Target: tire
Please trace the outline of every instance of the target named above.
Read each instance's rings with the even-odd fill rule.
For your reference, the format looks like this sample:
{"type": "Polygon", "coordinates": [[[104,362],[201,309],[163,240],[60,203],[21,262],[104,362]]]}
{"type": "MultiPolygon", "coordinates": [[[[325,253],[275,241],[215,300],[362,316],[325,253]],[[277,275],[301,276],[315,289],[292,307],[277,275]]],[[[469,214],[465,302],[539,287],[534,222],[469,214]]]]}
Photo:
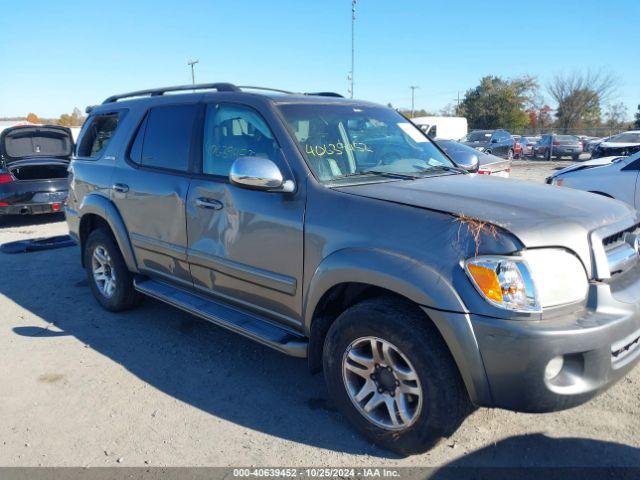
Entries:
{"type": "MultiPolygon", "coordinates": [[[[454,432],[473,409],[456,365],[445,343],[437,330],[415,305],[397,299],[383,297],[364,301],[349,308],[339,316],[330,328],[325,341],[323,353],[323,363],[325,379],[330,395],[339,409],[361,433],[379,446],[402,455],[407,455],[425,452],[454,432]],[[392,390],[380,390],[381,383],[374,383],[372,377],[368,394],[361,397],[362,401],[357,408],[355,397],[365,389],[349,382],[360,380],[364,387],[370,380],[364,380],[363,373],[353,374],[352,368],[344,369],[347,363],[354,365],[350,358],[364,358],[367,344],[386,342],[400,353],[382,357],[383,362],[390,356],[395,359],[382,366],[383,371],[388,364],[402,365],[402,369],[392,371],[396,387],[391,383],[398,397],[390,400],[393,405],[403,404],[405,415],[413,417],[407,423],[399,413],[395,419],[405,423],[401,428],[376,424],[382,419],[391,417],[385,403],[371,411],[381,418],[371,420],[364,411],[364,405],[383,395],[388,401],[392,390]],[[406,381],[410,375],[396,376],[403,371],[413,371],[418,381],[406,381]],[[407,387],[418,393],[420,397],[401,393],[407,387]],[[364,344],[363,350],[357,349],[364,344]]],[[[364,375],[380,371],[372,367],[364,375]]]]}
{"type": "Polygon", "coordinates": [[[580,155],[573,155],[572,157],[572,161],[575,162],[579,161],[580,155]]]}
{"type": "Polygon", "coordinates": [[[90,232],[84,250],[84,263],[88,281],[92,292],[102,307],[108,311],[117,312],[132,308],[140,303],[142,297],[133,287],[133,276],[127,267],[120,251],[111,232],[101,229],[97,229],[90,232]],[[106,281],[100,282],[93,271],[105,272],[105,268],[98,270],[100,262],[94,255],[104,258],[109,265],[108,274],[114,278],[112,289],[105,290],[106,281]]]}
{"type": "Polygon", "coordinates": [[[507,155],[507,160],[513,161],[512,160],[514,159],[514,151],[511,149],[509,149],[507,155]]]}
{"type": "Polygon", "coordinates": [[[483,153],[489,154],[487,155],[491,155],[491,153],[492,155],[491,150],[487,150],[483,153]]]}

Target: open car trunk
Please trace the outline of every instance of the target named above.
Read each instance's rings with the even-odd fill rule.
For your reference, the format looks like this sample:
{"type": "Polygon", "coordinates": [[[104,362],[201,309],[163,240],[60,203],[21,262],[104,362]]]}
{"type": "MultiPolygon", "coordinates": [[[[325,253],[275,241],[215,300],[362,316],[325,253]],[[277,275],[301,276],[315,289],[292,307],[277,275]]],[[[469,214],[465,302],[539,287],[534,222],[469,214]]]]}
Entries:
{"type": "Polygon", "coordinates": [[[68,177],[67,169],[70,162],[59,159],[30,159],[28,160],[21,160],[12,162],[7,165],[7,169],[17,181],[42,180],[60,179],[68,177]]]}
{"type": "Polygon", "coordinates": [[[17,126],[3,130],[0,136],[0,154],[7,168],[12,162],[28,159],[47,158],[69,160],[73,150],[73,140],[71,132],[68,128],[57,126],[17,126]]]}
{"type": "Polygon", "coordinates": [[[68,128],[57,126],[17,126],[3,130],[0,136],[0,156],[4,165],[0,165],[10,172],[17,181],[43,180],[52,180],[66,178],[68,165],[73,149],[73,141],[71,132],[68,128]]]}

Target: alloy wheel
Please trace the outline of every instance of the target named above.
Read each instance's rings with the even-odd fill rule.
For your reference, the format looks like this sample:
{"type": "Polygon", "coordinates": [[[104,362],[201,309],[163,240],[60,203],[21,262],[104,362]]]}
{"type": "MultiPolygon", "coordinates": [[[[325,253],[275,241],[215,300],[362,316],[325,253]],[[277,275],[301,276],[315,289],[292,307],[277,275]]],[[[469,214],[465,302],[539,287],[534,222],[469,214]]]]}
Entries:
{"type": "Polygon", "coordinates": [[[398,347],[387,341],[376,337],[361,337],[351,343],[344,354],[342,362],[342,370],[344,385],[352,403],[365,418],[379,427],[389,430],[403,430],[412,425],[420,415],[423,403],[423,395],[421,385],[415,369],[411,363],[398,347]]]}
{"type": "Polygon", "coordinates": [[[112,260],[108,252],[104,246],[98,245],[94,250],[92,257],[92,271],[94,280],[101,294],[107,298],[111,298],[115,292],[116,284],[116,278],[112,263],[112,260]]]}

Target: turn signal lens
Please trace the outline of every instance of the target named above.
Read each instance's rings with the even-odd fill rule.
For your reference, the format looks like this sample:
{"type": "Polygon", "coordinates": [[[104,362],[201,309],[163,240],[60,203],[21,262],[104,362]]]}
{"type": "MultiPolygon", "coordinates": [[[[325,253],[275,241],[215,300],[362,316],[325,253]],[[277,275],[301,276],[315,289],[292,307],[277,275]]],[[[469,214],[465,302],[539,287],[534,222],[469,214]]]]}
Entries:
{"type": "Polygon", "coordinates": [[[493,269],[484,266],[469,264],[468,266],[468,270],[472,278],[475,282],[477,286],[487,298],[498,302],[502,302],[502,292],[498,277],[493,269]]]}
{"type": "Polygon", "coordinates": [[[515,311],[528,312],[541,312],[534,286],[527,265],[521,258],[510,257],[484,256],[468,259],[465,265],[465,270],[476,288],[487,301],[493,305],[515,311]]]}

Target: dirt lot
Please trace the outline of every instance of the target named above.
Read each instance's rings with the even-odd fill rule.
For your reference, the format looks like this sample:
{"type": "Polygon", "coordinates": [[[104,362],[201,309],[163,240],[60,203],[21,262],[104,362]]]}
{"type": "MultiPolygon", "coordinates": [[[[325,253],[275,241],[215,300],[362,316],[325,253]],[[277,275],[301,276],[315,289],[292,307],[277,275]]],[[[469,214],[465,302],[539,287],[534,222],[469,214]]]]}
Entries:
{"type": "MultiPolygon", "coordinates": [[[[0,466],[148,466],[236,466],[328,466],[543,465],[640,465],[640,368],[599,398],[579,408],[554,414],[532,415],[485,409],[476,410],[455,435],[426,454],[403,459],[376,448],[354,433],[328,400],[321,375],[310,376],[303,360],[290,358],[150,299],[140,308],[122,315],[104,312],[92,298],[75,247],[27,254],[0,255],[0,466]]],[[[0,219],[0,242],[66,233],[62,218],[0,219]]],[[[512,177],[541,181],[563,162],[515,162],[512,177]]]]}

